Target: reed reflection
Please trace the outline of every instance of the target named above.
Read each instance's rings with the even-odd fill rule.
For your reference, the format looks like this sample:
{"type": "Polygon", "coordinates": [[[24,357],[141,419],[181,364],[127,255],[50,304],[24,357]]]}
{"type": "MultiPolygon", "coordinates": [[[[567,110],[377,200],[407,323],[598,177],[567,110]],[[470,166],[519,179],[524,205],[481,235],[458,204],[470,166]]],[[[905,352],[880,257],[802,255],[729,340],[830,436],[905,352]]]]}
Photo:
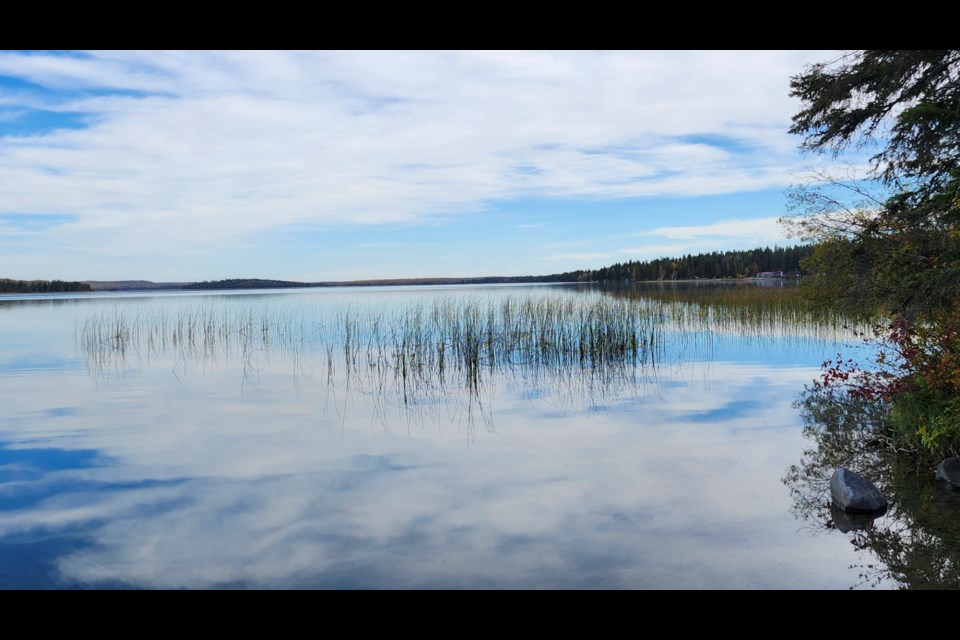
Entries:
{"type": "Polygon", "coordinates": [[[238,366],[242,385],[253,384],[274,358],[289,366],[295,382],[321,373],[328,393],[338,404],[357,392],[376,399],[379,415],[391,406],[407,411],[424,411],[426,407],[461,406],[491,427],[485,405],[498,385],[550,391],[557,399],[572,398],[589,403],[604,402],[655,381],[654,367],[663,350],[658,334],[659,317],[645,301],[615,299],[593,295],[500,297],[496,299],[442,298],[399,306],[353,305],[334,307],[292,307],[276,305],[187,305],[176,311],[116,308],[92,313],[77,327],[76,342],[91,375],[100,381],[123,377],[129,369],[164,362],[175,375],[191,367],[238,366]]]}

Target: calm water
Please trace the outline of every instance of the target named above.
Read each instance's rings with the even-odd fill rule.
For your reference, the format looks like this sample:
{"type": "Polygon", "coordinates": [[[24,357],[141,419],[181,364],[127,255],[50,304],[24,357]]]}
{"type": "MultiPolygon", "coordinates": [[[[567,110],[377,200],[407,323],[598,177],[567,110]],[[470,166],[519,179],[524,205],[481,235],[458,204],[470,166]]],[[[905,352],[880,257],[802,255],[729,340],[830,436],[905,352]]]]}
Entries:
{"type": "MultiPolygon", "coordinates": [[[[669,314],[656,319],[656,341],[637,358],[602,371],[527,361],[482,362],[475,386],[451,362],[440,377],[436,367],[409,360],[410,378],[397,374],[398,353],[370,351],[377,340],[388,342],[411,305],[430,310],[441,300],[486,304],[493,299],[589,299],[607,295],[597,289],[541,286],[303,290],[265,293],[117,294],[2,298],[0,305],[0,588],[833,588],[898,586],[904,582],[881,565],[865,580],[863,566],[882,562],[861,530],[842,534],[818,513],[817,487],[783,480],[815,446],[793,401],[845,339],[846,332],[783,324],[746,331],[730,324],[681,321],[669,314]],[[120,344],[84,333],[92,319],[135,328],[120,344]],[[218,328],[172,339],[173,326],[185,318],[215,319],[218,328]],[[344,318],[352,318],[355,363],[345,348],[344,318]]],[[[877,523],[884,531],[901,522],[890,512],[877,523]]]]}

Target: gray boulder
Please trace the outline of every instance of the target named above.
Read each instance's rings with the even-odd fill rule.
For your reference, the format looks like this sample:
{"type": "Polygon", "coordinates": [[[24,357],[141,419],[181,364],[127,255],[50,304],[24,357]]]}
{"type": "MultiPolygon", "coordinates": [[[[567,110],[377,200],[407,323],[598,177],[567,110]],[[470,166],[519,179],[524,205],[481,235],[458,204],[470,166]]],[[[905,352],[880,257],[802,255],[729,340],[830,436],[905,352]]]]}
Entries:
{"type": "Polygon", "coordinates": [[[942,461],[938,466],[936,470],[936,481],[942,486],[953,491],[960,491],[960,457],[951,457],[942,461]]]}
{"type": "Polygon", "coordinates": [[[857,473],[844,468],[837,468],[831,478],[830,485],[831,495],[834,505],[849,513],[878,513],[884,511],[887,506],[887,500],[875,486],[857,473]]]}

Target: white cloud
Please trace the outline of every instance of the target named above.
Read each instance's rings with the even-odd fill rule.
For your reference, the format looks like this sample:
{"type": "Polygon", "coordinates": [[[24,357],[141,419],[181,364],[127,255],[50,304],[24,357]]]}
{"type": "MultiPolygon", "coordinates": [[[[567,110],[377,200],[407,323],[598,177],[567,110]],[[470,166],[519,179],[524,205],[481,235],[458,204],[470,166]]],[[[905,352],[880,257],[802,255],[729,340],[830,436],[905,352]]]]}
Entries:
{"type": "Polygon", "coordinates": [[[795,240],[789,240],[777,216],[745,220],[734,219],[703,225],[668,227],[660,227],[631,235],[636,237],[655,238],[661,240],[653,244],[644,243],[642,246],[621,248],[621,253],[627,254],[636,259],[653,259],[663,257],[674,257],[691,253],[744,249],[766,246],[795,244],[795,240]]]}
{"type": "Polygon", "coordinates": [[[611,258],[610,254],[603,252],[573,252],[569,253],[556,254],[545,256],[545,260],[579,261],[596,261],[609,259],[611,258]]]}
{"type": "Polygon", "coordinates": [[[704,225],[669,227],[660,227],[635,234],[639,236],[657,236],[672,240],[688,240],[704,238],[751,238],[767,239],[783,237],[783,230],[776,217],[763,218],[744,220],[728,220],[704,225]]]}
{"type": "Polygon", "coordinates": [[[76,216],[76,222],[50,231],[49,238],[98,245],[102,254],[121,254],[176,244],[184,250],[213,251],[284,224],[359,225],[420,221],[437,214],[480,211],[493,201],[533,196],[597,198],[728,193],[787,185],[796,162],[796,140],[785,132],[796,105],[789,97],[788,78],[824,54],[816,52],[224,52],[109,52],[90,52],[84,56],[0,54],[0,73],[46,86],[61,93],[5,96],[2,104],[88,114],[90,126],[25,137],[0,137],[0,213],[48,212],[76,216]]]}

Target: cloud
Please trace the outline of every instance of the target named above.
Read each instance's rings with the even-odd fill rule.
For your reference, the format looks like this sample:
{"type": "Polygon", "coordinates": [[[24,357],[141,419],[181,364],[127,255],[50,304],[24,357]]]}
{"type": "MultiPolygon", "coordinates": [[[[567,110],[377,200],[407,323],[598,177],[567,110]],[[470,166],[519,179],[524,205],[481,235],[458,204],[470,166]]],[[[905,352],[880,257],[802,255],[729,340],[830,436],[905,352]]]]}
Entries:
{"type": "Polygon", "coordinates": [[[121,255],[174,244],[184,250],[225,251],[234,243],[285,225],[335,226],[425,222],[436,216],[482,211],[492,202],[528,197],[616,198],[716,194],[784,186],[796,161],[796,140],[785,133],[796,104],[789,97],[788,78],[823,55],[817,52],[351,52],[106,52],[65,55],[0,53],[0,74],[25,82],[3,100],[6,115],[38,109],[83,121],[83,127],[0,136],[0,215],[52,210],[75,217],[75,222],[52,229],[50,237],[100,246],[100,252],[121,255]]]}
{"type": "Polygon", "coordinates": [[[745,237],[766,238],[777,238],[783,236],[783,231],[777,217],[762,218],[745,220],[729,220],[703,225],[675,227],[660,227],[635,234],[639,236],[657,236],[673,240],[694,240],[704,238],[741,238],[745,237]]]}
{"type": "Polygon", "coordinates": [[[570,253],[556,254],[545,256],[546,261],[547,260],[580,261],[597,261],[611,258],[610,254],[605,252],[574,252],[570,253]]]}
{"type": "Polygon", "coordinates": [[[703,225],[668,227],[660,227],[632,234],[633,237],[656,238],[664,241],[635,247],[621,248],[620,252],[626,254],[647,259],[663,257],[674,257],[690,253],[752,248],[766,246],[794,244],[786,236],[785,230],[776,216],[746,220],[734,219],[703,225]]]}
{"type": "Polygon", "coordinates": [[[0,214],[0,237],[7,238],[14,235],[23,236],[40,234],[46,229],[71,222],[74,218],[53,214],[0,214]]]}

